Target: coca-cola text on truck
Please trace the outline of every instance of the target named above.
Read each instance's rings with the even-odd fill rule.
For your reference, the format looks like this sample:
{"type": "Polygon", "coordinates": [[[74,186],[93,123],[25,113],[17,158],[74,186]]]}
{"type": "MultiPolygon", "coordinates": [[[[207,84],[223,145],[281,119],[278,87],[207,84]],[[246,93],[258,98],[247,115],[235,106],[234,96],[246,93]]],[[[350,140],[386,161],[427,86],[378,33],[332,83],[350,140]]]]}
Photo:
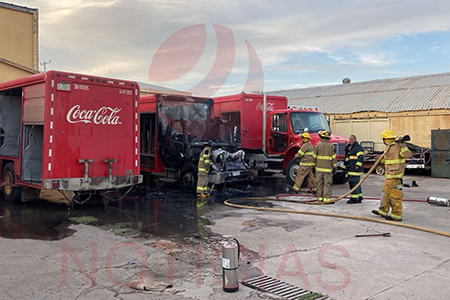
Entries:
{"type": "MultiPolygon", "coordinates": [[[[240,93],[232,95],[217,97],[213,98],[214,102],[214,115],[229,121],[232,125],[237,126],[237,139],[239,148],[245,151],[246,160],[249,165],[258,169],[260,174],[263,173],[268,175],[283,172],[291,186],[295,181],[295,175],[298,169],[298,163],[294,158],[302,144],[300,133],[307,129],[311,136],[311,141],[314,146],[320,141],[318,134],[320,130],[331,130],[324,114],[314,108],[288,108],[288,98],[282,96],[240,93]]],[[[345,154],[344,149],[349,140],[332,133],[330,141],[335,147],[338,160],[338,168],[333,180],[338,183],[344,182],[344,173],[341,167],[343,163],[345,154]]]]}
{"type": "Polygon", "coordinates": [[[0,151],[1,178],[5,200],[10,202],[19,199],[23,201],[36,198],[41,190],[54,190],[79,192],[116,189],[131,186],[142,182],[140,171],[139,142],[139,86],[134,82],[56,71],[49,71],[0,84],[0,126],[1,130],[0,151]]]}

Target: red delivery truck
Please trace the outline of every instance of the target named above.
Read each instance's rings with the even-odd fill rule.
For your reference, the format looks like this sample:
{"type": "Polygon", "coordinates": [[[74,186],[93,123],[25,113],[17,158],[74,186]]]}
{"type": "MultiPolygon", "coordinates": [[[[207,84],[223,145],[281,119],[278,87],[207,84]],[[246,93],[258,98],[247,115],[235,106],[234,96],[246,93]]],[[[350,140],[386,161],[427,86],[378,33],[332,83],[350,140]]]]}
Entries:
{"type": "Polygon", "coordinates": [[[204,147],[205,142],[212,140],[215,145],[212,155],[212,165],[208,176],[210,185],[215,186],[221,186],[231,184],[249,182],[253,180],[252,168],[244,162],[244,151],[238,151],[236,143],[233,138],[233,129],[228,122],[217,118],[213,118],[213,100],[209,98],[178,95],[153,94],[140,97],[141,116],[140,123],[141,137],[141,172],[150,173],[165,181],[178,181],[186,188],[192,190],[196,188],[199,156],[204,147]]]}
{"type": "Polygon", "coordinates": [[[139,142],[139,86],[135,82],[57,71],[49,71],[6,82],[0,84],[0,151],[1,179],[4,199],[9,202],[19,199],[23,201],[37,197],[40,190],[54,190],[79,192],[84,191],[109,190],[131,186],[142,182],[140,171],[139,142]]]}
{"type": "MultiPolygon", "coordinates": [[[[245,151],[246,162],[251,166],[258,169],[259,173],[270,174],[281,172],[286,175],[289,184],[294,185],[298,164],[293,157],[301,147],[302,140],[299,134],[307,128],[311,136],[311,143],[315,146],[320,140],[318,134],[319,130],[331,130],[324,114],[313,108],[288,108],[288,99],[283,96],[241,93],[233,95],[214,97],[214,116],[219,117],[228,121],[237,128],[237,137],[238,147],[245,151]]],[[[345,156],[344,150],[349,139],[332,134],[330,141],[335,147],[338,160],[338,168],[334,178],[335,183],[344,183],[345,177],[342,168],[345,156]]]]}

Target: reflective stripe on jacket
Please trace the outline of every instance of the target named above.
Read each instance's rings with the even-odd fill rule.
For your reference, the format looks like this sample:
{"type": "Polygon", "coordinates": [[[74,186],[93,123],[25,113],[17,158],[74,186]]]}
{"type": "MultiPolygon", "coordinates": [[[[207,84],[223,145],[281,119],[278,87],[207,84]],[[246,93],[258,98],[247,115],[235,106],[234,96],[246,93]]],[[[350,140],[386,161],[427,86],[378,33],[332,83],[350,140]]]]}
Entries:
{"type": "Polygon", "coordinates": [[[412,156],[411,152],[404,143],[395,142],[388,145],[387,147],[389,147],[386,153],[382,162],[385,166],[385,179],[396,178],[402,178],[404,174],[405,166],[405,159],[412,156]]]}
{"type": "Polygon", "coordinates": [[[208,146],[205,146],[205,147],[200,154],[198,165],[198,172],[202,172],[209,173],[210,168],[211,164],[211,157],[212,147],[208,146]]]}
{"type": "Polygon", "coordinates": [[[313,156],[314,152],[314,148],[312,144],[308,141],[309,142],[303,142],[302,146],[301,147],[294,157],[298,159],[300,159],[300,161],[299,165],[302,166],[314,166],[314,160],[313,156]]]}
{"type": "Polygon", "coordinates": [[[330,144],[328,139],[321,139],[321,141],[315,148],[314,154],[313,156],[315,160],[315,166],[316,171],[320,172],[331,173],[337,164],[337,160],[334,145],[330,144]]]}
{"type": "Polygon", "coordinates": [[[347,169],[349,177],[350,176],[360,176],[363,174],[363,170],[364,152],[362,146],[356,141],[351,145],[351,149],[349,144],[348,143],[349,149],[347,153],[346,151],[346,155],[344,163],[344,168],[347,169]],[[359,169],[357,171],[356,168],[358,165],[359,169]]]}

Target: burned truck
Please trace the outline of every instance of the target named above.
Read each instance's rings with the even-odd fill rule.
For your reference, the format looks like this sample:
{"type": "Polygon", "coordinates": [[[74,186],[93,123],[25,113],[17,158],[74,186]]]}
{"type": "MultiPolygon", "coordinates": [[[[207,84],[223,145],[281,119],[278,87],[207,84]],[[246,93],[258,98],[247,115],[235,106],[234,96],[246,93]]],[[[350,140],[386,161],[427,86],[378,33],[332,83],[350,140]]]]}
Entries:
{"type": "Polygon", "coordinates": [[[211,140],[215,143],[215,148],[212,153],[212,166],[209,175],[209,181],[212,186],[221,186],[236,183],[249,182],[253,180],[252,170],[244,161],[244,151],[237,151],[237,145],[235,141],[235,131],[227,121],[212,117],[213,99],[207,98],[175,95],[156,94],[141,96],[140,101],[141,170],[142,174],[149,173],[164,181],[179,181],[182,186],[194,190],[197,183],[197,166],[200,153],[203,149],[206,142],[211,140]]]}

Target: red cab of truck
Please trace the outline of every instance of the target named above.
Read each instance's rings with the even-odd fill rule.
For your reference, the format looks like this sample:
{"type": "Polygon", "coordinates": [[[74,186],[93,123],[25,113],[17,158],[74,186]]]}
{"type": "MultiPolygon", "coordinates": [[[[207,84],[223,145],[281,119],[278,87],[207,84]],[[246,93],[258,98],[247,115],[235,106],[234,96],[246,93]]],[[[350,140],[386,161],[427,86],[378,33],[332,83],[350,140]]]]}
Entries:
{"type": "Polygon", "coordinates": [[[139,86],[135,82],[57,71],[50,71],[29,76],[0,84],[0,101],[1,111],[0,115],[1,137],[0,156],[4,197],[9,202],[21,197],[24,201],[40,190],[54,190],[87,191],[115,189],[130,186],[142,182],[140,171],[139,142],[139,86]]]}
{"type": "MultiPolygon", "coordinates": [[[[300,148],[302,143],[300,135],[306,128],[311,136],[311,141],[314,146],[320,141],[318,134],[320,130],[331,130],[324,114],[314,108],[292,108],[288,106],[288,99],[283,96],[241,93],[232,95],[218,97],[214,97],[214,116],[227,120],[237,128],[237,137],[239,148],[245,151],[249,165],[257,168],[265,173],[283,172],[286,176],[289,183],[293,184],[298,165],[293,158],[300,148]],[[266,125],[264,126],[264,114],[266,114],[266,125]]],[[[340,167],[343,163],[345,154],[344,150],[348,139],[332,134],[329,142],[334,143],[340,167]]],[[[343,172],[338,168],[335,178],[336,183],[344,180],[343,172]]]]}

